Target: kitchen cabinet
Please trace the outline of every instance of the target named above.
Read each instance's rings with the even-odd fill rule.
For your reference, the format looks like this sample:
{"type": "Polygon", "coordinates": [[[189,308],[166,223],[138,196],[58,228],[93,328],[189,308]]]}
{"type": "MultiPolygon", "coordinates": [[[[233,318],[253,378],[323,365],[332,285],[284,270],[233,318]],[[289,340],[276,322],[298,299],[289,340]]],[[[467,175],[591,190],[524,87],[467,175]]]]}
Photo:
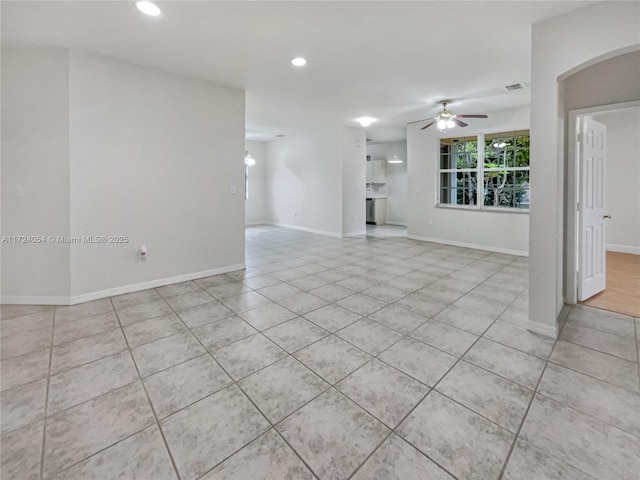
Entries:
{"type": "Polygon", "coordinates": [[[387,162],[384,160],[373,160],[372,173],[372,178],[371,183],[386,183],[387,179],[387,162]]]}
{"type": "Polygon", "coordinates": [[[373,161],[369,159],[367,159],[366,164],[366,183],[370,183],[372,182],[373,174],[373,161]]]}
{"type": "Polygon", "coordinates": [[[380,183],[384,184],[387,180],[386,176],[387,164],[386,160],[367,160],[366,165],[366,183],[380,183]]]}

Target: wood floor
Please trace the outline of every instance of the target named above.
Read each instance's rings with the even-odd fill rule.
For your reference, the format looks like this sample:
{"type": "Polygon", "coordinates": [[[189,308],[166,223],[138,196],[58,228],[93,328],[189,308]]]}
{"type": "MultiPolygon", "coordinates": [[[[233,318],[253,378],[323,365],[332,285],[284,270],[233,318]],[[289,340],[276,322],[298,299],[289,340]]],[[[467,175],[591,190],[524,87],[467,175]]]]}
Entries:
{"type": "Polygon", "coordinates": [[[619,313],[640,317],[640,255],[636,255],[613,252],[607,252],[606,285],[606,289],[602,292],[580,303],[587,305],[619,313]]]}

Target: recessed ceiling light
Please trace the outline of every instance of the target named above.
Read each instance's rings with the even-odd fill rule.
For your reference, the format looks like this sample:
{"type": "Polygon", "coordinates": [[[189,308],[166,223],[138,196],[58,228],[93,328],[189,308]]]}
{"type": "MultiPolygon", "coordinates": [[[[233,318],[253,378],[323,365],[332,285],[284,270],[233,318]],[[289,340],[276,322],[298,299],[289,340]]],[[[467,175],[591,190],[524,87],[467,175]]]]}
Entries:
{"type": "Polygon", "coordinates": [[[301,67],[305,65],[306,65],[307,61],[305,58],[301,57],[296,57],[291,60],[291,64],[297,67],[301,67]]]}
{"type": "Polygon", "coordinates": [[[372,123],[376,121],[376,119],[369,117],[361,117],[355,120],[363,127],[367,127],[371,125],[372,123]]]}
{"type": "Polygon", "coordinates": [[[138,10],[147,15],[152,16],[160,16],[161,12],[158,6],[151,2],[146,0],[144,1],[137,1],[136,6],[138,10]]]}

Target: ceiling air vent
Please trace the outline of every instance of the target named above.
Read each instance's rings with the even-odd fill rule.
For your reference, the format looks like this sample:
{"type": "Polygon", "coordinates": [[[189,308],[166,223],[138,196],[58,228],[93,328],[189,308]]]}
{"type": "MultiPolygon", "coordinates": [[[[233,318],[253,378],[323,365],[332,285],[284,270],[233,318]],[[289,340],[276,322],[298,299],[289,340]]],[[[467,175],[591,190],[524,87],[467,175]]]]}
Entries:
{"type": "Polygon", "coordinates": [[[526,87],[524,83],[517,83],[515,84],[507,85],[503,87],[504,90],[508,92],[510,92],[525,89],[526,87]]]}

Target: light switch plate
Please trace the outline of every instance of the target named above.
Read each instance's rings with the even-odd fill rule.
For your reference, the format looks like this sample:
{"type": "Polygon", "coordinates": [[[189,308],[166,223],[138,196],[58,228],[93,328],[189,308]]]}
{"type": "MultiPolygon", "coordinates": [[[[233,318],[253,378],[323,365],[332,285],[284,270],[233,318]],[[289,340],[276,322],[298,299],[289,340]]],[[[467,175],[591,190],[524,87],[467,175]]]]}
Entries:
{"type": "Polygon", "coordinates": [[[235,195],[236,193],[236,186],[230,186],[230,193],[231,195],[235,195]]]}

